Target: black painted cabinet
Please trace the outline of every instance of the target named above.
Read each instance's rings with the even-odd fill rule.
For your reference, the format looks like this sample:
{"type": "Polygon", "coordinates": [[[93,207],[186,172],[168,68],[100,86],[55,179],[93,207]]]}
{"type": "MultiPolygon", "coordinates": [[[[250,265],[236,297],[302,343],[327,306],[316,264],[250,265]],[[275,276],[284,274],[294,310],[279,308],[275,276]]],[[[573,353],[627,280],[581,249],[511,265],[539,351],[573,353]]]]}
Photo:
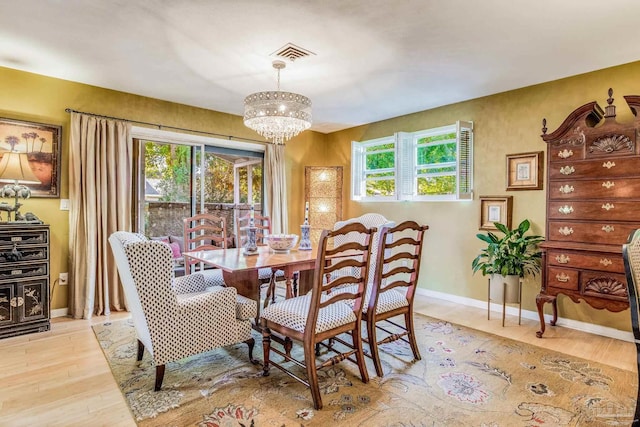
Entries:
{"type": "Polygon", "coordinates": [[[49,287],[50,274],[49,270],[50,262],[50,239],[49,226],[41,224],[11,223],[1,223],[0,228],[0,339],[29,333],[46,331],[50,329],[49,287]]]}

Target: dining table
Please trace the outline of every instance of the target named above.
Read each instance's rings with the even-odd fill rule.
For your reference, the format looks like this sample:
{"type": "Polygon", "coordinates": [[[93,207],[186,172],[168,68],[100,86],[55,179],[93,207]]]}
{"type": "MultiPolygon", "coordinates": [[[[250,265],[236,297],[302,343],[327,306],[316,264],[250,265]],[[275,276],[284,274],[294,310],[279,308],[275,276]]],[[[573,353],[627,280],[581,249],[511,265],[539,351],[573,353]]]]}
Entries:
{"type": "Polygon", "coordinates": [[[297,294],[302,295],[307,293],[313,285],[315,265],[317,254],[317,247],[310,250],[301,250],[293,249],[286,252],[275,252],[267,246],[258,246],[257,254],[246,255],[243,248],[219,249],[183,252],[183,255],[201,263],[222,270],[225,283],[236,288],[239,294],[258,302],[258,310],[260,310],[260,285],[258,270],[264,268],[273,268],[283,271],[286,285],[285,297],[290,298],[294,296],[293,282],[294,274],[298,272],[298,290],[297,294]]]}

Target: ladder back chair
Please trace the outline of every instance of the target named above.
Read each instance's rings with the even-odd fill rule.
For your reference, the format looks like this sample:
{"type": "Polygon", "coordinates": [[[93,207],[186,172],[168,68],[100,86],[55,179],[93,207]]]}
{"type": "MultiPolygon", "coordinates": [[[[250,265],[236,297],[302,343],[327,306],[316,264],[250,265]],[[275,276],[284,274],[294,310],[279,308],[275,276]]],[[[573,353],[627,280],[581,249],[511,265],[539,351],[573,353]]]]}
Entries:
{"type": "MultiPolygon", "coordinates": [[[[258,269],[258,277],[261,284],[268,284],[264,305],[266,307],[270,300],[275,303],[276,280],[284,280],[284,272],[276,268],[266,268],[258,269]]],[[[254,214],[254,225],[256,228],[256,244],[259,246],[266,246],[265,236],[272,233],[270,217],[254,214]]],[[[250,222],[250,214],[243,216],[238,216],[235,221],[236,225],[236,235],[239,248],[243,248],[246,243],[247,237],[247,232],[250,222]]]]}
{"type": "MultiPolygon", "coordinates": [[[[334,226],[334,230],[338,229],[348,224],[357,223],[363,224],[367,228],[375,227],[377,230],[372,237],[371,246],[371,252],[374,257],[377,252],[380,238],[380,233],[383,226],[387,226],[389,227],[395,225],[395,222],[389,220],[382,215],[377,213],[367,213],[357,217],[351,218],[341,221],[336,222],[334,226]]],[[[336,243],[341,244],[356,239],[362,240],[362,236],[358,236],[353,234],[336,238],[336,243]]],[[[368,286],[370,286],[375,273],[375,263],[372,263],[371,267],[369,282],[368,286]]],[[[343,271],[339,270],[334,272],[333,276],[348,273],[348,271],[343,271]]]]}
{"type": "Polygon", "coordinates": [[[640,345],[639,300],[638,287],[640,284],[640,228],[633,231],[630,235],[627,243],[622,246],[623,258],[627,282],[627,288],[631,317],[632,331],[637,352],[638,374],[638,388],[635,413],[632,426],[640,426],[640,345]]]}
{"type": "Polygon", "coordinates": [[[367,326],[367,340],[378,377],[384,376],[378,350],[378,345],[395,341],[400,339],[409,344],[416,361],[421,359],[415,336],[413,317],[413,303],[419,275],[424,234],[429,227],[412,221],[405,221],[392,228],[384,227],[380,234],[380,244],[375,258],[376,270],[371,288],[366,294],[363,317],[367,326]],[[394,332],[381,325],[382,320],[402,331],[394,332]],[[404,326],[389,319],[400,315],[404,316],[404,326]],[[382,339],[378,339],[377,330],[383,331],[387,335],[382,339]]]}
{"type": "MultiPolygon", "coordinates": [[[[191,217],[183,218],[184,244],[185,251],[216,250],[227,249],[227,227],[225,218],[206,213],[202,213],[191,217]]],[[[191,274],[198,270],[202,272],[209,286],[225,286],[222,270],[216,269],[206,269],[197,261],[189,257],[184,257],[185,270],[186,274],[191,274]]]]}
{"type": "Polygon", "coordinates": [[[317,373],[319,369],[334,365],[345,359],[357,363],[362,381],[366,384],[369,380],[362,347],[361,326],[363,298],[368,279],[368,269],[371,252],[371,240],[376,228],[368,228],[359,223],[352,223],[334,231],[323,230],[320,238],[315,268],[314,284],[309,294],[280,301],[270,305],[262,311],[261,318],[264,358],[263,376],[268,376],[271,364],[310,388],[315,409],[322,409],[322,402],[317,373]],[[342,352],[333,347],[326,347],[337,355],[317,364],[315,346],[328,339],[333,339],[347,348],[342,352]],[[304,362],[293,358],[291,354],[293,339],[303,344],[304,362]],[[284,365],[288,361],[306,370],[306,379],[289,370],[284,365]],[[336,238],[340,238],[350,233],[364,237],[355,241],[349,241],[342,244],[336,244],[336,238]],[[332,289],[344,285],[353,285],[353,292],[345,293],[330,293],[332,289]],[[339,269],[355,272],[351,274],[343,274],[337,277],[331,274],[339,269]],[[283,362],[274,362],[270,356],[272,352],[284,358],[283,362]],[[336,336],[342,334],[351,334],[350,343],[336,336]],[[339,261],[331,263],[324,262],[333,257],[339,257],[339,261]],[[282,349],[271,345],[273,341],[282,343],[282,349]],[[343,257],[347,254],[358,255],[353,257],[343,257]],[[325,282],[325,277],[336,277],[325,282]],[[347,304],[347,300],[353,300],[353,304],[347,304]]]}

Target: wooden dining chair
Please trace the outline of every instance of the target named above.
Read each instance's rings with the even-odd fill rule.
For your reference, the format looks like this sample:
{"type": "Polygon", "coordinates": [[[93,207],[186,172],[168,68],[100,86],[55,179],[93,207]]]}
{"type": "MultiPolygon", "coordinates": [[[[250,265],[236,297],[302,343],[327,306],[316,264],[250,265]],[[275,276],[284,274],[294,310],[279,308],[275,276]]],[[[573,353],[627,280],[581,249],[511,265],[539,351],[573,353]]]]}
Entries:
{"type": "MultiPolygon", "coordinates": [[[[275,303],[276,293],[276,281],[284,279],[284,272],[276,268],[262,268],[257,271],[261,285],[267,285],[267,289],[264,304],[265,307],[270,301],[275,303]]],[[[270,217],[256,214],[254,214],[254,225],[256,228],[256,244],[259,246],[266,246],[265,236],[272,233],[270,217]]],[[[247,236],[247,232],[250,222],[250,214],[237,217],[235,222],[236,226],[236,235],[238,247],[242,248],[246,244],[247,236]]]]}
{"type": "Polygon", "coordinates": [[[640,426],[640,334],[639,311],[640,308],[638,287],[640,284],[640,228],[631,233],[627,243],[623,245],[622,251],[627,283],[627,290],[630,309],[632,330],[637,353],[638,373],[638,387],[636,405],[632,426],[640,426]]]}
{"type": "Polygon", "coordinates": [[[377,264],[372,286],[367,292],[363,312],[363,317],[367,326],[367,340],[378,377],[383,377],[383,371],[379,355],[378,345],[395,341],[401,339],[410,345],[415,361],[421,359],[415,336],[413,317],[413,303],[419,275],[424,234],[429,227],[412,221],[405,221],[392,228],[383,227],[380,235],[378,251],[374,260],[377,264]],[[404,316],[404,326],[391,319],[396,316],[404,316]],[[386,324],[398,329],[402,332],[391,331],[382,325],[386,324]],[[384,338],[378,338],[377,331],[385,332],[384,338]]]}
{"type": "MultiPolygon", "coordinates": [[[[227,249],[228,239],[227,232],[226,219],[209,213],[201,213],[191,217],[184,218],[183,222],[184,238],[184,245],[185,251],[218,250],[227,249]]],[[[217,269],[206,269],[197,261],[189,257],[185,257],[185,270],[187,274],[191,274],[198,270],[202,272],[209,286],[217,285],[225,286],[223,275],[221,270],[217,269]]]]}
{"type": "Polygon", "coordinates": [[[334,231],[323,230],[319,243],[315,269],[314,284],[310,294],[288,299],[271,304],[262,311],[260,324],[262,329],[264,358],[263,376],[268,376],[271,364],[310,388],[315,409],[322,409],[322,401],[319,387],[317,370],[334,365],[345,359],[352,361],[355,355],[361,378],[365,384],[369,380],[362,347],[361,326],[363,297],[368,278],[369,259],[371,255],[371,238],[376,229],[370,229],[359,223],[353,223],[334,231]],[[337,354],[317,364],[315,349],[317,345],[328,339],[333,339],[343,345],[347,350],[337,350],[333,345],[328,349],[337,354]],[[303,343],[304,361],[296,360],[291,353],[293,340],[303,343]],[[356,234],[365,238],[336,245],[335,240],[349,233],[356,234]],[[306,380],[283,365],[288,361],[306,370],[306,380]],[[330,290],[343,285],[354,285],[353,293],[329,293],[330,290]],[[340,269],[359,273],[345,274],[325,282],[324,277],[340,269]],[[346,253],[357,254],[361,256],[344,258],[334,263],[326,263],[327,258],[340,257],[346,253]],[[272,352],[284,358],[284,362],[276,362],[270,357],[272,352]],[[351,335],[350,342],[338,337],[341,333],[351,335]],[[283,348],[271,345],[273,341],[281,343],[283,348]],[[348,304],[346,300],[353,300],[353,304],[348,304]]]}

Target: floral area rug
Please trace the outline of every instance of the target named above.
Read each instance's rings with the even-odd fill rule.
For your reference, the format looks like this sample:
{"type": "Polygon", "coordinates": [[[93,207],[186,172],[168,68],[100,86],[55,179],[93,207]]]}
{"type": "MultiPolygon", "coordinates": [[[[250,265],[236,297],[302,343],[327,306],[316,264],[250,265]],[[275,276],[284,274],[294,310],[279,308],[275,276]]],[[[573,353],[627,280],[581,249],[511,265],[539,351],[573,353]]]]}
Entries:
{"type": "MultiPolygon", "coordinates": [[[[361,383],[356,364],[346,361],[321,371],[320,380],[324,409],[314,411],[309,389],[273,367],[268,377],[261,376],[261,367],[248,362],[247,345],[241,344],[208,352],[167,365],[163,386],[160,392],[153,392],[155,370],[147,351],[141,363],[136,361],[136,339],[131,319],[94,326],[94,331],[135,419],[140,426],[368,426],[596,426],[629,425],[636,405],[637,373],[598,364],[416,314],[416,328],[422,360],[413,363],[410,347],[401,341],[383,345],[381,354],[385,375],[381,378],[376,377],[371,360],[367,361],[371,379],[368,384],[361,383]]],[[[262,359],[261,338],[256,334],[256,356],[262,359]]],[[[301,348],[294,345],[294,353],[301,354],[301,348]]]]}

